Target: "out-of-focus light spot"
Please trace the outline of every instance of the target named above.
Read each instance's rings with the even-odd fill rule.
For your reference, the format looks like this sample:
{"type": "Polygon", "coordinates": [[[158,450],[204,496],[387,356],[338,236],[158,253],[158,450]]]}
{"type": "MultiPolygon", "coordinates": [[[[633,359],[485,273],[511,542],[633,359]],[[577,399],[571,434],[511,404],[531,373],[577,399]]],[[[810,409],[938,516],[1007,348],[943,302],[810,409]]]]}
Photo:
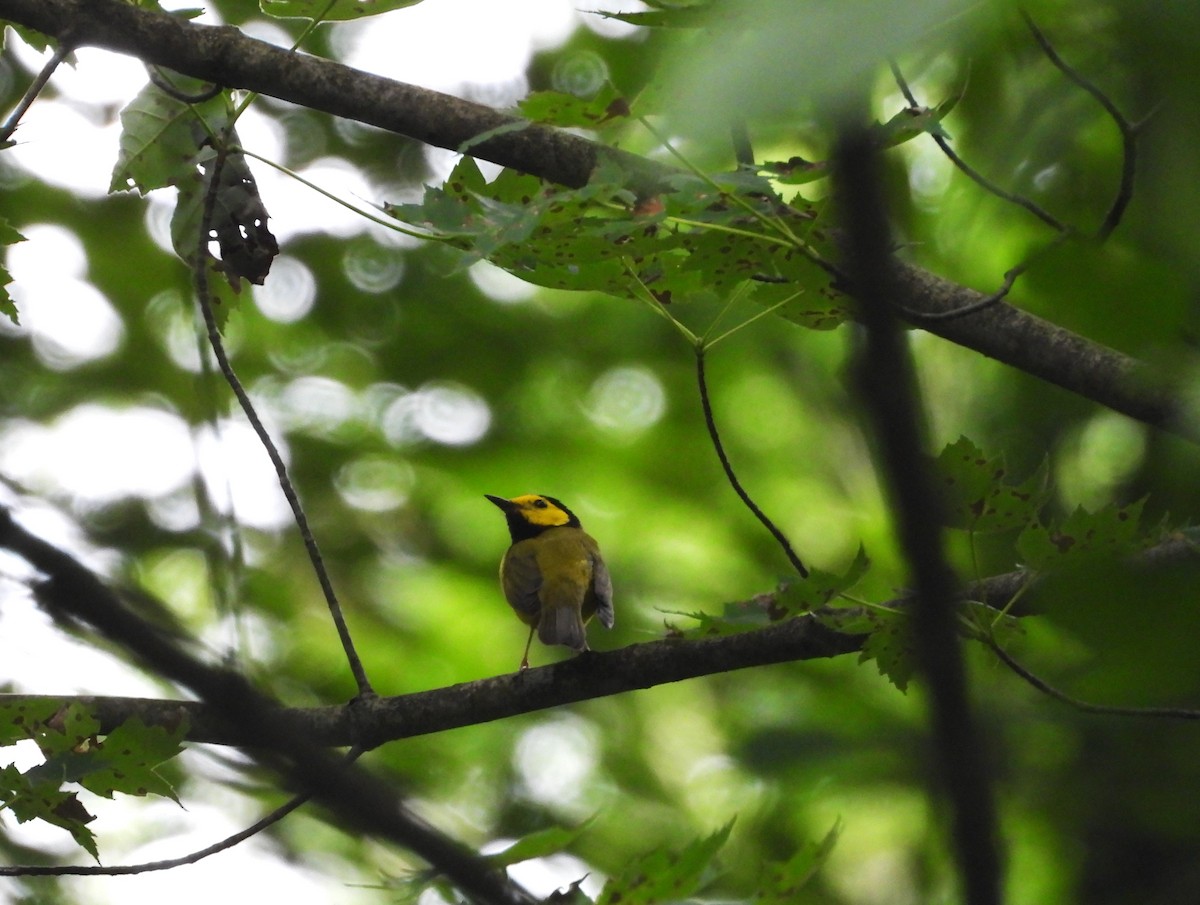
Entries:
{"type": "Polygon", "coordinates": [[[425,438],[445,445],[460,446],[473,444],[482,438],[490,427],[491,413],[486,401],[472,390],[457,384],[436,383],[424,386],[418,391],[401,396],[388,406],[380,420],[380,427],[386,439],[395,446],[403,446],[425,438]]]}
{"type": "Polygon", "coordinates": [[[415,483],[415,473],[408,463],[378,456],[368,456],[353,461],[342,467],[334,477],[334,486],[347,505],[364,511],[383,512],[398,508],[406,503],[415,483]]]}
{"type": "Polygon", "coordinates": [[[27,486],[48,494],[65,493],[83,502],[101,504],[129,497],[152,498],[170,493],[187,483],[193,473],[194,457],[188,426],[175,414],[147,407],[116,409],[90,404],[70,410],[48,426],[26,422],[16,423],[3,433],[0,448],[0,470],[27,486]]]}
{"type": "Polygon", "coordinates": [[[10,335],[30,335],[35,352],[43,363],[56,370],[66,370],[110,354],[118,347],[123,335],[123,324],[107,298],[94,287],[80,279],[86,271],[87,258],[83,245],[74,233],[56,225],[37,224],[19,227],[28,240],[8,248],[7,261],[13,280],[11,292],[21,317],[22,327],[7,326],[4,332],[10,335]]]}
{"type": "Polygon", "coordinates": [[[343,254],[342,267],[347,278],[356,289],[371,294],[378,294],[392,290],[401,282],[405,271],[405,263],[401,252],[395,248],[389,248],[367,238],[350,242],[343,254]]]}
{"type": "Polygon", "coordinates": [[[35,104],[26,112],[14,137],[17,144],[6,152],[7,157],[45,183],[68,190],[83,198],[100,198],[107,194],[119,138],[119,124],[115,121],[99,126],[82,113],[60,102],[50,102],[43,104],[35,104]],[[97,152],[99,148],[114,149],[111,156],[97,152]]]}
{"type": "Polygon", "coordinates": [[[43,363],[54,370],[68,370],[91,361],[106,357],[117,349],[123,336],[123,325],[107,298],[89,283],[47,275],[31,288],[28,284],[14,285],[11,294],[31,335],[34,351],[43,363]]]}
{"type": "Polygon", "coordinates": [[[513,303],[527,300],[536,294],[537,287],[486,261],[479,261],[470,268],[469,275],[473,283],[486,295],[495,301],[503,303],[513,303]]]}
{"type": "Polygon", "coordinates": [[[535,802],[558,809],[568,809],[580,800],[588,779],[594,771],[597,763],[595,729],[577,717],[561,717],[539,724],[525,731],[517,741],[513,755],[514,765],[525,793],[535,802]]]}
{"type": "Polygon", "coordinates": [[[597,379],[590,389],[585,407],[586,416],[599,428],[623,434],[635,434],[651,426],[661,418],[665,410],[665,392],[657,377],[647,369],[639,367],[618,367],[608,371],[597,379]]]}
{"type": "MultiPolygon", "coordinates": [[[[60,65],[52,75],[52,84],[57,91],[74,101],[90,104],[107,106],[127,103],[149,82],[144,65],[135,58],[90,47],[81,47],[74,51],[75,65],[60,65]]],[[[9,47],[17,58],[32,72],[40,71],[50,58],[52,51],[38,52],[21,41],[10,39],[9,47]]]]}
{"type": "MultiPolygon", "coordinates": [[[[263,169],[256,173],[261,193],[268,198],[272,230],[281,243],[296,235],[315,232],[343,238],[362,232],[368,225],[368,221],[357,213],[313,190],[298,191],[291,178],[263,169]]],[[[364,177],[360,169],[339,158],[319,158],[298,172],[302,178],[350,204],[363,203],[363,199],[375,198],[377,193],[364,177]]]]}
{"type": "Polygon", "coordinates": [[[148,235],[157,247],[166,253],[175,254],[170,231],[170,224],[175,208],[177,193],[174,189],[153,190],[146,196],[147,202],[144,220],[148,235]]]}
{"type": "Polygon", "coordinates": [[[1103,412],[1094,416],[1068,439],[1059,460],[1057,480],[1063,499],[1072,504],[1095,510],[1111,503],[1118,488],[1141,464],[1145,455],[1146,442],[1145,427],[1126,417],[1112,412],[1103,412]]]}
{"type": "Polygon", "coordinates": [[[553,69],[550,79],[555,90],[585,98],[593,96],[604,84],[608,77],[608,67],[603,58],[591,51],[578,51],[558,60],[553,69]]]}
{"type": "Polygon", "coordinates": [[[513,881],[543,901],[551,901],[557,898],[554,893],[582,880],[579,887],[593,901],[597,901],[606,881],[605,877],[598,875],[593,866],[574,856],[564,853],[533,859],[509,866],[506,871],[513,881]]]}
{"type": "Polygon", "coordinates": [[[326,377],[309,376],[294,379],[286,385],[277,403],[279,416],[288,430],[297,430],[319,435],[327,435],[335,431],[358,414],[359,408],[354,392],[343,383],[326,377]]]}
{"type": "Polygon", "coordinates": [[[190,302],[177,290],[165,290],[152,297],[146,308],[146,318],[156,339],[173,363],[182,370],[197,374],[201,369],[200,349],[194,312],[190,307],[190,302]]]}
{"type": "Polygon", "coordinates": [[[602,36],[612,38],[624,37],[638,33],[638,27],[616,19],[606,18],[597,14],[602,12],[617,13],[644,12],[650,8],[638,0],[591,0],[586,7],[587,12],[581,14],[581,21],[590,30],[602,36]]]}
{"type": "Polygon", "coordinates": [[[60,225],[48,223],[21,225],[20,230],[27,240],[9,247],[7,258],[9,268],[15,280],[19,279],[24,282],[32,282],[48,271],[62,278],[83,278],[86,274],[88,261],[84,245],[75,233],[60,225]]]}
{"type": "Polygon", "coordinates": [[[311,310],[316,298],[316,282],[311,270],[298,259],[282,254],[273,261],[270,275],[262,286],[253,286],[253,295],[256,305],[265,316],[272,320],[283,323],[290,323],[300,320],[311,310]]]}
{"type": "MultiPolygon", "coordinates": [[[[216,435],[208,425],[200,430],[197,438],[199,466],[208,492],[220,511],[229,511],[231,507],[238,521],[248,527],[269,530],[281,528],[292,520],[292,513],[279,485],[278,478],[263,446],[251,427],[243,421],[221,421],[216,435]]],[[[284,462],[288,461],[288,451],[280,432],[268,423],[267,427],[284,462]]],[[[264,407],[259,406],[259,414],[264,416],[264,407]]]]}
{"type": "Polygon", "coordinates": [[[568,36],[576,18],[569,4],[544,0],[497,3],[492,0],[440,0],[436,3],[424,3],[384,16],[340,27],[330,35],[337,55],[350,65],[403,81],[461,95],[465,85],[497,83],[522,78],[535,48],[559,44],[568,36]],[[428,35],[453,35],[453,40],[439,42],[438,53],[428,53],[428,35]]]}
{"type": "Polygon", "coordinates": [[[199,507],[189,485],[172,493],[146,501],[147,515],[156,526],[165,531],[179,533],[187,532],[198,527],[201,520],[199,507]]]}

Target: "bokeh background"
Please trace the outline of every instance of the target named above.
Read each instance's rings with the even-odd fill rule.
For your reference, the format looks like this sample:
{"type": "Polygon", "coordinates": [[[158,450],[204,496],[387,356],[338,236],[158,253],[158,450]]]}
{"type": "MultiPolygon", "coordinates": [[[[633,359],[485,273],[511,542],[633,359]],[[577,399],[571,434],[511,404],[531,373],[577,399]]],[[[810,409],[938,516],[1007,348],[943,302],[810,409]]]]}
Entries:
{"type": "MultiPolygon", "coordinates": [[[[689,349],[666,321],[629,300],[535,289],[485,262],[460,271],[445,253],[371,223],[274,169],[251,162],[283,251],[265,285],[244,294],[224,334],[236,368],[285,454],[374,685],[399,695],[513,671],[526,635],[501,598],[494,573],[508,535],[485,494],[549,493],[566,501],[601,544],[616,584],[617,628],[590,634],[601,651],[662,636],[666,623],[774,588],[788,563],[728,487],[705,433],[689,349]]],[[[202,360],[186,270],[169,250],[170,193],[107,195],[119,132],[118,111],[147,81],[137,62],[84,49],[55,76],[0,159],[3,215],[29,238],[6,252],[22,325],[0,320],[0,492],[28,524],[121,584],[159,596],[179,622],[291,705],[341,702],[355,690],[271,467],[221,381],[202,360]]],[[[940,811],[929,797],[921,688],[902,693],[853,657],[736,672],[392,744],[369,755],[440,828],[477,847],[591,819],[569,854],[514,869],[539,894],[587,874],[590,893],[637,854],[683,844],[738,819],[715,872],[717,899],[749,896],[766,860],[784,858],[840,821],[843,834],[825,869],[797,901],[891,905],[955,900],[940,811]]],[[[1049,63],[1011,3],[733,4],[731,19],[710,30],[637,29],[565,0],[429,0],[379,18],[319,28],[306,46],[313,53],[504,108],[542,88],[587,95],[609,81],[640,104],[698,166],[731,169],[730,122],[743,116],[760,160],[825,159],[841,105],[864,94],[881,122],[905,106],[885,62],[894,57],[924,104],[963,94],[944,126],[958,152],[980,171],[1087,234],[1104,218],[1122,166],[1119,132],[1101,107],[1049,63]]],[[[1025,5],[1062,55],[1142,127],[1136,193],[1120,229],[1103,245],[1080,238],[1037,256],[1011,297],[1014,304],[1148,362],[1151,375],[1194,397],[1200,116],[1200,6],[1046,0],[1025,5]]],[[[1194,725],[1083,716],[1030,690],[981,649],[969,649],[971,683],[995,767],[1012,903],[1186,903],[1200,900],[1200,738],[1194,725]]],[[[852,326],[817,333],[768,316],[713,350],[708,366],[716,417],[743,483],[813,565],[837,572],[865,546],[873,567],[853,593],[872,602],[892,598],[907,581],[845,372],[852,326]]],[[[936,451],[964,434],[1022,478],[1048,462],[1053,494],[1043,519],[1145,498],[1145,525],[1186,529],[1200,507],[1197,449],[925,333],[910,335],[936,451]]],[[[1187,574],[1165,591],[1151,582],[1076,582],[1027,623],[1016,652],[1045,677],[1092,701],[1150,705],[1200,703],[1195,584],[1187,574]]],[[[392,901],[391,880],[414,866],[404,853],[341,833],[311,811],[295,814],[264,838],[181,873],[121,879],[20,881],[1,894],[13,901],[123,901],[149,895],[185,902],[258,894],[340,902],[392,901]]],[[[887,178],[903,257],[985,292],[1055,237],[1042,223],[964,178],[925,136],[887,153],[887,178]]],[[[238,125],[243,144],[355,206],[412,201],[449,172],[454,154],[261,97],[238,125]]],[[[231,752],[195,750],[169,768],[185,804],[91,801],[106,864],[181,854],[248,824],[283,794],[231,752]]],[[[20,563],[5,561],[0,593],[0,679],[6,691],[166,695],[171,692],[92,641],[65,635],[29,602],[20,563]]],[[[64,832],[18,826],[4,815],[0,845],[4,860],[83,860],[64,832]]],[[[1014,538],[953,536],[949,545],[964,579],[1017,568],[1014,538]]],[[[286,45],[301,25],[262,17],[244,2],[211,2],[204,17],[286,45]]],[[[9,109],[44,60],[9,31],[0,64],[0,97],[9,109]]],[[[663,157],[654,137],[632,122],[604,135],[632,151],[663,157]]],[[[711,310],[679,312],[702,329],[711,310]]],[[[535,646],[535,666],[564,654],[535,646]]],[[[801,189],[816,200],[828,190],[820,180],[801,189]]]]}

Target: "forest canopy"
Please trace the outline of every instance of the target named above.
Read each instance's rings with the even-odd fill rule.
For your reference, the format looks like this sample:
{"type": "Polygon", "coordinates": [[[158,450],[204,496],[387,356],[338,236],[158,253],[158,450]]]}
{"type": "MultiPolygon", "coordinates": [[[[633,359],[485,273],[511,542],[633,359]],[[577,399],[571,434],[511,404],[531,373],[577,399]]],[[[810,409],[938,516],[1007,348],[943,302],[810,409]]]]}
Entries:
{"type": "Polygon", "coordinates": [[[0,746],[0,869],[18,901],[106,901],[129,897],[121,872],[176,901],[283,894],[336,901],[982,903],[1196,902],[1199,571],[1191,526],[1200,510],[1195,332],[1200,8],[1126,3],[851,3],[654,0],[632,5],[391,0],[217,0],[197,10],[149,0],[1,0],[0,386],[0,746]],[[500,501],[534,493],[575,515],[611,574],[614,627],[587,626],[588,652],[544,645],[508,604],[495,575],[510,539],[500,501]],[[99,73],[121,73],[110,97],[99,73]]]}

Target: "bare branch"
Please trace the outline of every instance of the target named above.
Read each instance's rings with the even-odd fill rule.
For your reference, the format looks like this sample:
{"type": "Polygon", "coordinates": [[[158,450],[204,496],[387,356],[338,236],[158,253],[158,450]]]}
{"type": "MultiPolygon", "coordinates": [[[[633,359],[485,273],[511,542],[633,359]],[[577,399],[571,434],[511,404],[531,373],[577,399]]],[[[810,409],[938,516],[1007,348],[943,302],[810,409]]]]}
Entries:
{"type": "Polygon", "coordinates": [[[694,347],[696,362],[698,388],[706,425],[709,435],[729,483],[743,503],[776,540],[792,565],[803,579],[810,574],[794,550],[788,538],[760,508],[744,489],[728,458],[715,421],[707,386],[705,364],[706,350],[701,343],[694,347]]]}
{"type": "Polygon", "coordinates": [[[1116,125],[1121,135],[1123,158],[1121,176],[1116,194],[1101,224],[1096,230],[1095,237],[1101,241],[1107,238],[1119,224],[1126,208],[1132,199],[1136,168],[1138,127],[1124,116],[1113,101],[1093,83],[1063,60],[1045,34],[1041,31],[1027,12],[1021,10],[1021,15],[1046,57],[1069,79],[1094,98],[1103,108],[1116,125]]]}
{"type": "Polygon", "coordinates": [[[65,42],[60,42],[49,59],[29,86],[16,106],[9,116],[0,127],[0,146],[7,142],[20,123],[21,119],[48,82],[50,77],[62,62],[72,51],[72,47],[65,42]]]}

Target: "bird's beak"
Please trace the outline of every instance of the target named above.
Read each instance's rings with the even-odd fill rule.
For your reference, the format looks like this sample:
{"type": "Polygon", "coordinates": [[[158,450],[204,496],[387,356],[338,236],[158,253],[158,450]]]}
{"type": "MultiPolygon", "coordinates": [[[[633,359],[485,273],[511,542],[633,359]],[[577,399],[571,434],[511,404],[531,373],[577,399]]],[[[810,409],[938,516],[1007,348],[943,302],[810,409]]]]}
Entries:
{"type": "Polygon", "coordinates": [[[506,513],[512,509],[512,503],[507,499],[487,494],[485,494],[484,497],[506,513]]]}

